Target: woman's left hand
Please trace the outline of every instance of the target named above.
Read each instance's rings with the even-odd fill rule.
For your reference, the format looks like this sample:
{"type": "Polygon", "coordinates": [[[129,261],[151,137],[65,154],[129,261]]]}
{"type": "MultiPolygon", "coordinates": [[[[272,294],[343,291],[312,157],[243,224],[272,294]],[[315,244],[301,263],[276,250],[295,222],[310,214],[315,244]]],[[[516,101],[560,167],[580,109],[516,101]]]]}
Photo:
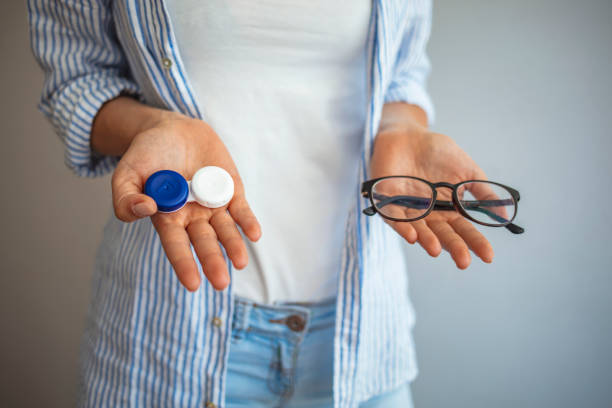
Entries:
{"type": "MultiPolygon", "coordinates": [[[[486,179],[485,174],[475,162],[448,136],[431,132],[425,127],[416,125],[405,127],[392,127],[380,131],[376,138],[370,168],[372,178],[394,175],[414,176],[433,182],[448,182],[452,184],[471,179],[486,179]]],[[[432,211],[426,218],[413,222],[395,222],[384,219],[391,227],[411,244],[418,242],[431,256],[437,257],[443,248],[450,253],[458,268],[463,269],[467,268],[471,262],[470,249],[485,262],[491,263],[494,255],[491,244],[471,223],[458,212],[446,211],[432,211]]],[[[438,199],[451,201],[451,190],[442,187],[438,192],[438,199]]]]}

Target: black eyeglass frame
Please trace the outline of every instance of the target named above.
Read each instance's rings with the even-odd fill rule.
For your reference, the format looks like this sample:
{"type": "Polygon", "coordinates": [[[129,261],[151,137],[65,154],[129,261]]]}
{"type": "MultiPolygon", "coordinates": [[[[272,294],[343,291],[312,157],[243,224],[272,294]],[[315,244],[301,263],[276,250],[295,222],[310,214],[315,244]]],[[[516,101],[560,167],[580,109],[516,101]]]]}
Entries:
{"type": "Polygon", "coordinates": [[[362,183],[361,192],[362,196],[369,199],[371,206],[362,210],[365,215],[372,216],[377,213],[384,218],[391,221],[402,222],[412,222],[427,217],[433,210],[442,211],[456,211],[466,218],[481,225],[493,227],[504,227],[514,234],[520,234],[524,232],[523,228],[517,225],[512,222],[515,218],[518,211],[518,203],[520,199],[520,193],[515,189],[497,182],[486,180],[468,180],[453,184],[445,182],[432,183],[427,180],[412,176],[397,176],[388,176],[367,180],[362,183]],[[394,218],[386,215],[379,211],[374,202],[372,191],[375,184],[383,179],[400,178],[417,180],[430,186],[433,193],[429,207],[424,213],[418,217],[407,219],[394,218]],[[477,220],[467,213],[461,204],[459,203],[458,190],[462,185],[475,182],[484,182],[496,185],[508,191],[514,202],[515,210],[512,218],[503,223],[493,224],[477,220]],[[452,201],[437,200],[437,188],[444,187],[452,190],[452,201]]]}

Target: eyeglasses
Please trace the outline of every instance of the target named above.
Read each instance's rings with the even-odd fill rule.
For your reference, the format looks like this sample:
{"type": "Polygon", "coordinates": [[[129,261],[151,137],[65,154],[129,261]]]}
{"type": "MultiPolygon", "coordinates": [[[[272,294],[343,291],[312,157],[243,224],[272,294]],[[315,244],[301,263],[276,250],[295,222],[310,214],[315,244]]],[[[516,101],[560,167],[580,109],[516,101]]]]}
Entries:
{"type": "Polygon", "coordinates": [[[406,176],[389,176],[364,181],[361,191],[362,196],[369,198],[372,206],[362,210],[365,215],[372,216],[378,213],[383,217],[391,221],[408,222],[414,221],[424,218],[433,211],[458,211],[461,215],[478,224],[494,227],[504,227],[514,234],[520,234],[524,232],[524,228],[512,223],[517,213],[517,206],[520,196],[518,191],[510,187],[495,182],[482,180],[469,180],[454,184],[445,182],[433,183],[416,177],[406,176]],[[452,191],[451,197],[453,201],[437,200],[438,188],[446,188],[452,191]]]}

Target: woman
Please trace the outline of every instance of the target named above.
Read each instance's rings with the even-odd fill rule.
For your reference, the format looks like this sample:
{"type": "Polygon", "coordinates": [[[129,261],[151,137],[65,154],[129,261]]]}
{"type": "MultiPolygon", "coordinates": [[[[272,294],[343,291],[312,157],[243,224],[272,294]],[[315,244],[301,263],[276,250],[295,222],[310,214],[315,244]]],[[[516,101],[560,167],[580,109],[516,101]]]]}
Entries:
{"type": "Polygon", "coordinates": [[[469,222],[456,213],[438,212],[414,223],[388,222],[360,214],[367,204],[358,187],[368,176],[407,175],[447,182],[484,178],[483,172],[450,138],[428,131],[433,112],[424,84],[429,70],[425,49],[430,30],[431,4],[425,0],[330,1],[162,0],[29,0],[33,52],[47,74],[40,106],[66,144],[66,163],[81,176],[98,176],[111,171],[115,218],[109,220],[97,258],[92,301],[83,346],[80,405],[85,406],[163,406],[406,407],[412,404],[408,384],[417,375],[411,335],[413,314],[407,292],[406,266],[401,253],[401,241],[418,242],[432,257],[447,249],[460,269],[470,265],[469,248],[487,263],[494,257],[490,244],[469,222]],[[210,165],[223,167],[234,177],[236,192],[228,206],[213,210],[192,203],[172,214],[158,213],[155,201],[142,193],[145,179],[159,169],[173,169],[189,179],[198,168],[210,165]]]}

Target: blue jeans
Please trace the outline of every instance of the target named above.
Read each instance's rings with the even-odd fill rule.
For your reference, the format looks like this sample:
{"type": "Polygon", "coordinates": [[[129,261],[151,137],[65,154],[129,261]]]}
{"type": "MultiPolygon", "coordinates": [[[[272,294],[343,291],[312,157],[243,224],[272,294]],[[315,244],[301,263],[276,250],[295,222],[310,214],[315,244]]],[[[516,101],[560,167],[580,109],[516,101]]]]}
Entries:
{"type": "MultiPolygon", "coordinates": [[[[278,303],[271,305],[260,305],[236,296],[227,376],[226,395],[227,408],[247,407],[320,408],[333,406],[333,346],[335,322],[335,300],[314,304],[278,303]]],[[[408,383],[397,389],[375,397],[361,404],[359,408],[412,408],[412,399],[408,383]]]]}

